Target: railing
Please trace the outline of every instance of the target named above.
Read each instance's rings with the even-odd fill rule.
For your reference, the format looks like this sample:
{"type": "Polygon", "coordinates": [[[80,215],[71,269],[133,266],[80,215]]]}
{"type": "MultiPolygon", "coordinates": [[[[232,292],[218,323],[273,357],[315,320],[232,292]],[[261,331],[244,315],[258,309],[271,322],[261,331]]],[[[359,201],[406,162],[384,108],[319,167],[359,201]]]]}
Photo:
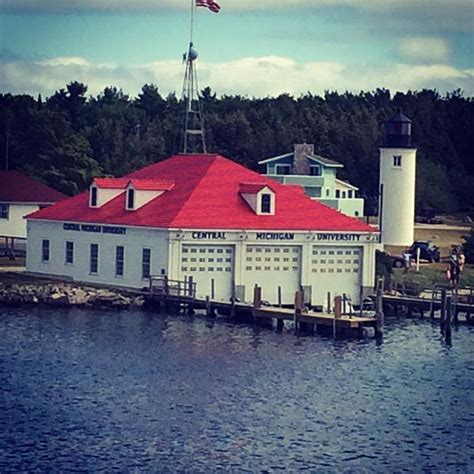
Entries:
{"type": "Polygon", "coordinates": [[[184,280],[174,280],[170,279],[166,276],[150,276],[149,281],[149,291],[151,295],[164,296],[183,297],[195,299],[196,295],[196,284],[191,277],[184,280]]]}

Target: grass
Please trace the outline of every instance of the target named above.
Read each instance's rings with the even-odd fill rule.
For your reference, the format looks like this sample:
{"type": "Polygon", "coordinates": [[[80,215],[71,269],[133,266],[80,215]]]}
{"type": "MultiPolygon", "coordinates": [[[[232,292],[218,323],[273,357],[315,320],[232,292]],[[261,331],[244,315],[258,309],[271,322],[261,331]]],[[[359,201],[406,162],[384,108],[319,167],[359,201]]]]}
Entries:
{"type": "Polygon", "coordinates": [[[17,257],[16,259],[12,260],[10,258],[6,257],[0,257],[0,268],[3,267],[21,267],[26,265],[26,259],[23,257],[17,257]]]}
{"type": "MultiPolygon", "coordinates": [[[[420,266],[420,272],[417,272],[413,266],[406,275],[403,269],[394,269],[392,278],[395,283],[400,284],[404,283],[407,285],[422,289],[430,288],[435,284],[447,284],[445,273],[447,266],[446,264],[428,264],[420,266]]],[[[463,287],[469,286],[474,287],[474,265],[466,265],[461,275],[460,286],[463,287]]]]}

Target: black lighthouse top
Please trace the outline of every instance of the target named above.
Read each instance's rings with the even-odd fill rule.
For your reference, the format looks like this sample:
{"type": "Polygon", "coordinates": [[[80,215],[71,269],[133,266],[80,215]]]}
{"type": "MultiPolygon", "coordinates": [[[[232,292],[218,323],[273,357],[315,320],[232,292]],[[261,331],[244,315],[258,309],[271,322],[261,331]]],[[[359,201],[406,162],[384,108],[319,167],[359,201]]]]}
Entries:
{"type": "Polygon", "coordinates": [[[411,120],[403,114],[401,108],[398,108],[396,114],[387,121],[386,126],[386,147],[393,148],[412,148],[411,143],[411,120]]]}

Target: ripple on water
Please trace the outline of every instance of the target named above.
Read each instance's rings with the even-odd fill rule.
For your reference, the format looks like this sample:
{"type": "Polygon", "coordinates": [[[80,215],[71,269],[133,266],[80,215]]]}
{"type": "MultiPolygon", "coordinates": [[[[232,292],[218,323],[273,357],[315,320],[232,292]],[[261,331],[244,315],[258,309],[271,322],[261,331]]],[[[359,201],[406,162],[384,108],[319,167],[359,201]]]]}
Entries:
{"type": "Polygon", "coordinates": [[[27,309],[4,309],[0,311],[0,383],[3,391],[0,400],[0,471],[49,470],[228,471],[248,472],[263,471],[279,472],[305,470],[322,472],[438,471],[464,472],[473,470],[474,434],[473,391],[474,330],[463,327],[453,333],[453,347],[447,347],[439,336],[439,329],[429,322],[390,321],[383,344],[377,347],[373,341],[338,341],[317,337],[296,337],[288,330],[279,334],[270,330],[201,318],[169,317],[139,312],[104,313],[73,310],[27,309]]]}

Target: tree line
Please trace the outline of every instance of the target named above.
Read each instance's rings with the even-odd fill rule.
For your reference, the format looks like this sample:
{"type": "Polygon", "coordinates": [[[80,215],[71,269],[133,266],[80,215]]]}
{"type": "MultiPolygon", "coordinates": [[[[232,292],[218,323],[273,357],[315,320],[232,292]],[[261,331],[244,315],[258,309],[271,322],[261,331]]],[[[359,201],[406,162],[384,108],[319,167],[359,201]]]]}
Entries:
{"type": "MultiPolygon", "coordinates": [[[[435,89],[393,94],[384,89],[356,94],[331,92],[319,96],[308,93],[296,98],[284,93],[277,97],[257,98],[235,95],[218,96],[208,87],[200,92],[205,114],[207,150],[219,153],[260,172],[257,161],[291,151],[294,143],[314,143],[317,154],[342,162],[346,167],[338,174],[358,187],[367,204],[366,212],[373,213],[377,203],[379,148],[383,140],[385,123],[399,106],[412,120],[413,143],[418,147],[417,190],[417,210],[431,208],[439,212],[474,211],[474,161],[472,155],[474,148],[474,103],[472,98],[465,98],[460,90],[442,96],[435,89]]],[[[86,84],[72,82],[46,99],[40,96],[0,94],[0,167],[22,171],[67,194],[73,195],[85,189],[94,176],[120,176],[151,163],[160,161],[179,151],[180,135],[182,124],[182,103],[173,93],[163,97],[156,85],[145,84],[135,99],[114,87],[107,87],[98,96],[88,96],[86,84]]]]}

